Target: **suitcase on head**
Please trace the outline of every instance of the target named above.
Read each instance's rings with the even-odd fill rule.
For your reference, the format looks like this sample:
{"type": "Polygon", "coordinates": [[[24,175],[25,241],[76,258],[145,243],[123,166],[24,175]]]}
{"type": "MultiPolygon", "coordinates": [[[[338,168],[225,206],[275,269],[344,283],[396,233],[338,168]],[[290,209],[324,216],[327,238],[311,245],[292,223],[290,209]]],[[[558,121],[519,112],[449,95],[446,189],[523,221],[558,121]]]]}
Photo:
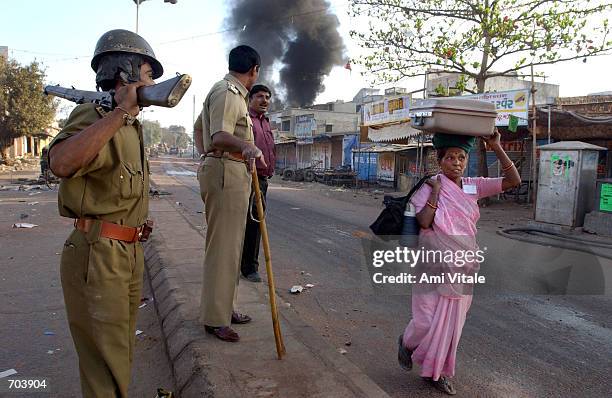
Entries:
{"type": "Polygon", "coordinates": [[[478,100],[458,98],[436,98],[417,101],[411,108],[409,113],[411,120],[411,127],[431,133],[439,133],[454,134],[476,136],[491,136],[494,132],[497,114],[495,106],[493,103],[478,100]]]}

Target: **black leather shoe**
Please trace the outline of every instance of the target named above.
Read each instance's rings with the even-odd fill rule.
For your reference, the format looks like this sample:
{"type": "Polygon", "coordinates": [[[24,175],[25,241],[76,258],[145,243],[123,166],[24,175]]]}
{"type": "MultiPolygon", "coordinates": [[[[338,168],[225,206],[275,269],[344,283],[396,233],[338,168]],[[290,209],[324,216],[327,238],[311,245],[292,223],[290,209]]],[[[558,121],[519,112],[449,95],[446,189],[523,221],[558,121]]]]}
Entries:
{"type": "Polygon", "coordinates": [[[233,311],[232,314],[231,319],[231,323],[234,324],[244,324],[248,323],[253,319],[247,315],[238,313],[238,312],[233,311]]]}
{"type": "Polygon", "coordinates": [[[251,282],[258,283],[258,282],[262,282],[262,280],[258,272],[254,272],[245,276],[244,277],[244,278],[251,282]]]}
{"type": "Polygon", "coordinates": [[[221,327],[217,327],[205,326],[205,330],[209,333],[214,335],[218,338],[224,341],[231,342],[239,342],[239,336],[234,330],[227,326],[221,327]]]}

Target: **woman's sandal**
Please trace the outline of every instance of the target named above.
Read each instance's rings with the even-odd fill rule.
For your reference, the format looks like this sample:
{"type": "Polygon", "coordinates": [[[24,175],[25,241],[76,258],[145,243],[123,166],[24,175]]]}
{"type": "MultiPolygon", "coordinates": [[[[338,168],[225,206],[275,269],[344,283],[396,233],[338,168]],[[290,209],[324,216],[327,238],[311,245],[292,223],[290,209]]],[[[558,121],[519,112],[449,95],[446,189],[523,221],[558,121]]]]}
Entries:
{"type": "Polygon", "coordinates": [[[404,370],[409,371],[411,370],[413,365],[411,355],[412,357],[412,352],[403,345],[403,335],[400,335],[398,339],[398,361],[400,365],[404,370]]]}
{"type": "Polygon", "coordinates": [[[423,377],[423,379],[429,383],[438,390],[443,392],[449,395],[456,395],[456,391],[453,385],[450,380],[446,376],[441,376],[436,382],[430,377],[423,377]]]}

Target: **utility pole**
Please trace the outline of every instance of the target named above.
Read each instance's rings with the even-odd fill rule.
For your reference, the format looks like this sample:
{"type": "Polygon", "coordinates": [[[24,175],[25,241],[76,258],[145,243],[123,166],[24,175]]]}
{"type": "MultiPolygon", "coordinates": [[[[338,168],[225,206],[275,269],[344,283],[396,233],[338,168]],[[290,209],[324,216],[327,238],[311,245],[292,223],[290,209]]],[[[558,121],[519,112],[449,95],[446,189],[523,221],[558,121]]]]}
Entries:
{"type": "MultiPolygon", "coordinates": [[[[195,158],[195,131],[192,126],[192,157],[193,158],[195,158]]],[[[195,115],[196,97],[194,93],[193,98],[193,104],[192,121],[192,125],[193,127],[195,124],[195,115]]]]}
{"type": "Polygon", "coordinates": [[[533,114],[532,125],[532,181],[530,185],[532,186],[532,190],[531,194],[533,202],[534,218],[535,220],[535,211],[537,190],[537,161],[536,157],[537,153],[536,150],[537,118],[537,114],[535,94],[537,90],[535,88],[534,78],[533,63],[531,65],[531,87],[532,109],[533,114]]]}
{"type": "Polygon", "coordinates": [[[136,28],[135,32],[138,33],[139,27],[139,6],[141,1],[147,1],[145,0],[134,0],[136,4],[136,28]]]}
{"type": "MultiPolygon", "coordinates": [[[[138,33],[139,27],[139,7],[141,2],[148,1],[146,0],[133,0],[136,5],[136,28],[135,32],[138,33]]],[[[177,2],[177,0],[164,0],[164,3],[176,4],[177,2]]]]}

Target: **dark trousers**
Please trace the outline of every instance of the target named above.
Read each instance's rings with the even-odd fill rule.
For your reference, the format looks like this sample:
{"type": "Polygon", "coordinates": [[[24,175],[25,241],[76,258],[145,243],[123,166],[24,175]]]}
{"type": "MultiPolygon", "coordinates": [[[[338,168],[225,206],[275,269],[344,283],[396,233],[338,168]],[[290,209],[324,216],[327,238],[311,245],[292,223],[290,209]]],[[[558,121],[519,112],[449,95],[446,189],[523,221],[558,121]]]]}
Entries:
{"type": "MultiPolygon", "coordinates": [[[[247,214],[247,217],[241,263],[241,273],[245,276],[258,271],[259,265],[258,261],[261,235],[259,224],[258,222],[252,220],[250,214],[247,214]]],[[[265,199],[267,194],[268,182],[267,177],[258,176],[259,178],[259,186],[264,199],[264,210],[265,208],[265,199]]],[[[252,196],[251,212],[254,218],[258,219],[256,203],[254,194],[252,196]]]]}

